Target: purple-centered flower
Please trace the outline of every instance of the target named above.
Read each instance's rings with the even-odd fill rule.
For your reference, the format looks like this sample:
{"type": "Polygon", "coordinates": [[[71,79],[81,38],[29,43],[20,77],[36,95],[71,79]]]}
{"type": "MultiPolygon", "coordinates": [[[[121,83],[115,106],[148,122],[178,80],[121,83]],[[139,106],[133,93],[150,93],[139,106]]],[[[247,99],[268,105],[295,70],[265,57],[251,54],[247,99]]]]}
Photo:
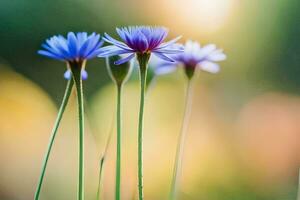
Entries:
{"type": "Polygon", "coordinates": [[[206,71],[212,73],[217,73],[220,69],[220,67],[216,62],[222,61],[226,59],[226,55],[223,52],[223,50],[217,48],[215,44],[209,44],[202,47],[201,47],[199,43],[194,41],[189,40],[185,43],[184,52],[180,54],[178,54],[173,57],[172,58],[177,62],[173,63],[168,62],[170,63],[163,62],[165,63],[160,63],[157,68],[157,71],[166,72],[171,72],[175,70],[180,65],[186,68],[190,68],[194,69],[198,67],[199,68],[204,71],[206,71]]]}
{"type": "Polygon", "coordinates": [[[183,52],[182,46],[174,46],[173,44],[180,39],[180,36],[168,42],[164,42],[167,36],[168,32],[167,28],[161,27],[139,26],[131,26],[127,27],[121,28],[116,28],[117,33],[123,41],[123,42],[116,40],[107,34],[105,32],[103,40],[113,45],[111,45],[101,48],[102,50],[98,57],[105,57],[117,55],[128,54],[128,56],[117,61],[116,62],[117,65],[127,62],[133,58],[136,53],[141,54],[148,54],[152,53],[164,60],[171,62],[175,61],[168,55],[178,54],[183,52]]]}
{"type": "MultiPolygon", "coordinates": [[[[82,63],[97,56],[100,52],[100,48],[103,44],[103,42],[100,38],[100,34],[93,33],[89,35],[85,32],[81,32],[77,33],[69,32],[66,38],[61,35],[54,36],[46,40],[46,43],[42,44],[43,50],[38,50],[38,54],[46,56],[57,60],[64,61],[70,63],[75,62],[82,63]]],[[[71,78],[71,72],[69,68],[65,73],[64,76],[67,80],[71,78]]],[[[83,68],[82,74],[82,78],[85,79],[87,78],[87,73],[83,68]]]]}

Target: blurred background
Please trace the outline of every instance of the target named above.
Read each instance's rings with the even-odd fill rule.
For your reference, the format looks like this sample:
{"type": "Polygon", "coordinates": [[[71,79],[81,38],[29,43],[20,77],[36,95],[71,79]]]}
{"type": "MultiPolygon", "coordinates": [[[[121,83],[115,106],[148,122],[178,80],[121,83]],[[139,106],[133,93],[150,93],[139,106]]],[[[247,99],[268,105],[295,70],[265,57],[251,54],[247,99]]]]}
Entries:
{"type": "MultiPolygon", "coordinates": [[[[170,38],[182,35],[181,43],[188,39],[198,40],[201,44],[215,43],[224,50],[228,58],[222,65],[221,73],[214,75],[200,73],[195,84],[192,114],[186,146],[179,199],[186,200],[296,200],[298,170],[300,163],[300,14],[300,0],[92,0],[0,0],[0,174],[0,200],[27,200],[33,197],[48,140],[66,84],[62,74],[66,68],[64,63],[36,55],[43,41],[54,34],[65,34],[69,31],[106,32],[116,36],[114,29],[119,26],[146,24],[167,26],[170,30],[170,38]]],[[[182,71],[178,69],[177,73],[158,77],[155,84],[147,94],[145,125],[145,197],[149,200],[162,200],[167,199],[175,153],[175,147],[180,128],[183,111],[185,81],[182,71]]],[[[115,89],[108,77],[103,59],[95,59],[87,63],[89,78],[84,84],[86,103],[86,199],[95,199],[98,179],[99,161],[114,117],[115,107],[115,89]]],[[[77,150],[78,139],[76,115],[76,100],[74,93],[65,114],[50,159],[40,200],[76,200],[77,178],[77,150]]],[[[122,194],[124,200],[135,200],[137,191],[136,160],[138,94],[138,78],[135,72],[124,89],[124,96],[122,194]]],[[[108,152],[107,162],[104,169],[103,200],[114,200],[115,142],[114,136],[108,152]]]]}

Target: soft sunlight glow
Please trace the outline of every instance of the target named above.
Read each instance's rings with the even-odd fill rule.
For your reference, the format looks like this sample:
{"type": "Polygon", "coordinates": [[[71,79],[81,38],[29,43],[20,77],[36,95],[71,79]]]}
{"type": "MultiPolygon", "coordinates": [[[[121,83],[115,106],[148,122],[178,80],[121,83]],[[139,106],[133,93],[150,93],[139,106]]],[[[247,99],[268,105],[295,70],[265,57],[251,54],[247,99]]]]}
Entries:
{"type": "Polygon", "coordinates": [[[227,21],[233,9],[232,10],[234,3],[238,0],[168,0],[168,5],[172,7],[172,12],[175,12],[178,17],[176,23],[180,20],[180,22],[187,26],[192,26],[202,31],[209,32],[213,32],[217,30],[223,26],[227,21]]]}

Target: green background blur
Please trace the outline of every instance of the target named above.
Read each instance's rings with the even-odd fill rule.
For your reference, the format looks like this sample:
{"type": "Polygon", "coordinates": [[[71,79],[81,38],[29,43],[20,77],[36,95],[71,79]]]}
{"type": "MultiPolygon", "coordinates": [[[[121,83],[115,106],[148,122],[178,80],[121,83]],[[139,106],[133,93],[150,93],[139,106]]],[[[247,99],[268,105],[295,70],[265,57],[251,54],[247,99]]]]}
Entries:
{"type": "MultiPolygon", "coordinates": [[[[42,160],[49,136],[66,83],[62,76],[66,68],[64,63],[36,55],[43,41],[54,34],[65,34],[69,31],[106,32],[116,36],[114,29],[119,26],[146,24],[153,25],[162,25],[170,28],[170,38],[182,35],[181,43],[188,39],[198,40],[201,44],[215,43],[224,50],[229,58],[221,64],[222,70],[218,75],[200,73],[195,84],[193,111],[190,123],[181,182],[180,199],[185,200],[296,200],[298,170],[300,163],[300,14],[300,0],[294,0],[42,0],[0,0],[0,200],[23,200],[32,199],[38,178],[42,160]]],[[[179,69],[176,73],[159,77],[147,95],[145,126],[145,197],[149,200],[162,200],[167,199],[177,138],[179,131],[183,111],[184,75],[179,69]]],[[[86,199],[95,199],[98,174],[98,163],[114,118],[115,106],[115,89],[108,77],[103,59],[95,59],[87,63],[89,78],[84,84],[87,110],[86,131],[86,199]]],[[[76,101],[73,95],[64,117],[50,161],[40,200],[76,200],[77,172],[77,146],[76,101]]],[[[136,135],[138,103],[138,78],[135,72],[125,87],[123,117],[124,133],[122,181],[122,195],[124,200],[136,200],[136,135]]],[[[108,200],[114,199],[114,177],[115,143],[114,139],[109,148],[103,183],[103,199],[108,200]]]]}

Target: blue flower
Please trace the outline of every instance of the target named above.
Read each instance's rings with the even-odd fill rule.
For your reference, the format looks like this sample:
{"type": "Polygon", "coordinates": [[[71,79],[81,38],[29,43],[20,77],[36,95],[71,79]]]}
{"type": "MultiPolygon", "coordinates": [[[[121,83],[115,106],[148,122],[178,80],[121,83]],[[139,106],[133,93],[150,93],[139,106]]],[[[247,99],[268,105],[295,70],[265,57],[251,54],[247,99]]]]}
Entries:
{"type": "MultiPolygon", "coordinates": [[[[63,61],[70,63],[74,62],[83,63],[87,60],[95,57],[100,53],[100,48],[103,44],[103,42],[100,38],[100,34],[93,33],[89,35],[85,32],[81,32],[77,33],[69,32],[66,38],[61,35],[54,36],[46,40],[46,41],[42,46],[45,50],[39,50],[38,53],[45,56],[58,60],[63,61]]],[[[72,74],[69,68],[64,74],[64,77],[69,80],[72,74]]],[[[87,79],[88,75],[86,71],[83,68],[81,75],[83,80],[87,79]]]]}
{"type": "Polygon", "coordinates": [[[182,46],[174,46],[173,44],[180,39],[180,36],[168,42],[164,42],[168,34],[168,30],[163,27],[137,26],[128,26],[130,27],[118,28],[116,30],[123,42],[116,40],[107,34],[105,33],[103,40],[113,45],[110,45],[102,48],[102,51],[99,55],[99,57],[104,57],[118,55],[127,54],[127,56],[115,62],[117,65],[121,64],[130,60],[134,58],[135,54],[148,54],[152,53],[161,58],[167,61],[171,62],[175,61],[168,55],[178,54],[183,52],[182,46]]]}
{"type": "Polygon", "coordinates": [[[74,62],[72,61],[82,61],[90,59],[95,57],[99,54],[101,45],[102,46],[103,42],[100,38],[100,34],[93,33],[89,35],[85,32],[80,32],[76,34],[72,32],[69,32],[66,38],[61,35],[54,36],[46,40],[46,42],[41,46],[45,49],[37,51],[40,54],[57,60],[74,62]]]}
{"type": "Polygon", "coordinates": [[[184,52],[180,54],[176,55],[172,57],[176,62],[174,63],[169,63],[165,62],[159,64],[156,70],[158,73],[161,72],[171,72],[175,70],[177,66],[182,66],[186,68],[190,68],[192,69],[199,68],[204,71],[206,71],[212,73],[217,73],[220,69],[220,67],[216,62],[222,61],[226,59],[226,56],[221,49],[217,49],[216,45],[212,44],[204,45],[206,46],[201,47],[199,43],[194,41],[188,40],[185,45],[184,52]]]}

